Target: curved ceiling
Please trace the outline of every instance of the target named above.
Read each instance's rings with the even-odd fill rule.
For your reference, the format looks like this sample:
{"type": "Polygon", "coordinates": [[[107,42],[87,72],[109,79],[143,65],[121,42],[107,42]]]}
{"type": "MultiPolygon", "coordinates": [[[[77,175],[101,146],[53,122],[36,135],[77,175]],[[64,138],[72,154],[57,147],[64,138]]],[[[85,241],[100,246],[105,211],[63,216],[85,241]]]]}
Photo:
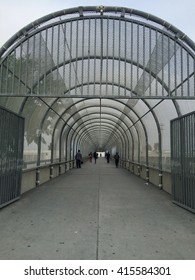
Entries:
{"type": "Polygon", "coordinates": [[[102,150],[119,151],[123,158],[150,165],[156,156],[158,167],[162,169],[164,155],[170,154],[170,120],[195,109],[195,44],[186,35],[176,28],[163,20],[151,15],[133,9],[114,7],[80,7],[56,12],[37,20],[25,27],[12,37],[0,50],[0,104],[5,107],[25,117],[25,156],[38,164],[43,160],[57,161],[64,158],[68,159],[73,158],[75,151],[80,147],[85,155],[94,150],[102,150]]]}

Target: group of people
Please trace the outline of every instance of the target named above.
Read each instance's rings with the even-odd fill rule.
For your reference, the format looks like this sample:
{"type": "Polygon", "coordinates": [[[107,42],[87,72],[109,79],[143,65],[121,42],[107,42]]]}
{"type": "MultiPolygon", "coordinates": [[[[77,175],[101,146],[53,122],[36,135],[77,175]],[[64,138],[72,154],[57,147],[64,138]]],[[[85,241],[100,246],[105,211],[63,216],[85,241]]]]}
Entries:
{"type": "MultiPolygon", "coordinates": [[[[79,149],[75,156],[76,163],[76,167],[78,168],[82,168],[81,167],[82,162],[83,164],[82,155],[80,151],[79,149]]],[[[90,152],[89,155],[89,161],[92,162],[92,158],[94,158],[94,161],[96,165],[96,161],[98,157],[98,153],[95,151],[94,153],[90,152]]],[[[118,169],[119,161],[120,157],[118,153],[116,151],[115,157],[114,155],[115,165],[118,169]]],[[[108,152],[107,151],[105,155],[107,162],[108,164],[110,161],[110,153],[108,152]]]]}
{"type": "MultiPolygon", "coordinates": [[[[117,168],[118,168],[120,156],[119,155],[117,151],[116,154],[114,156],[115,164],[117,168]]],[[[108,150],[105,155],[107,162],[108,164],[110,161],[110,154],[108,150]]]]}
{"type": "Polygon", "coordinates": [[[94,153],[90,152],[89,155],[89,159],[91,163],[92,161],[93,156],[94,157],[94,161],[96,165],[96,161],[98,157],[98,153],[95,151],[94,153]]]}

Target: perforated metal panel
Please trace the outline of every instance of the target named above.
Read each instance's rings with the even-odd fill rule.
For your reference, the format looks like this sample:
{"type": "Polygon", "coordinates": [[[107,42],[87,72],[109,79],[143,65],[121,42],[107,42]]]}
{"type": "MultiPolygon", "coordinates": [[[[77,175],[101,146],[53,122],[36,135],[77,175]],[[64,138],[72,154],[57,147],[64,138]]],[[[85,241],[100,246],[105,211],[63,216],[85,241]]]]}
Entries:
{"type": "Polygon", "coordinates": [[[183,34],[164,21],[138,11],[126,8],[106,7],[102,9],[97,7],[85,7],[72,9],[51,14],[36,21],[19,32],[5,45],[0,50],[0,96],[27,96],[31,95],[35,96],[72,97],[97,97],[142,98],[194,98],[195,84],[194,44],[183,34]],[[190,47],[183,40],[190,44],[190,47]]]}
{"type": "Polygon", "coordinates": [[[171,146],[172,168],[172,189],[173,201],[177,204],[195,213],[195,112],[193,112],[176,119],[171,122],[171,146]]]}
{"type": "Polygon", "coordinates": [[[24,128],[24,119],[12,112],[0,107],[0,208],[17,199],[20,197],[21,189],[21,180],[22,164],[23,150],[24,128]]]}

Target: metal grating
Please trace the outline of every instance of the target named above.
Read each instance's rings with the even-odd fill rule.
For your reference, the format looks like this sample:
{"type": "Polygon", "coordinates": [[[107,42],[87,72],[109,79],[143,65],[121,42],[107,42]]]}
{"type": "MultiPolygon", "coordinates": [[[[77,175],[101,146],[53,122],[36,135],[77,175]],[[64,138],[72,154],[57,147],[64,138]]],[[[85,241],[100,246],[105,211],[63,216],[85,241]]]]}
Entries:
{"type": "Polygon", "coordinates": [[[171,146],[172,168],[172,190],[173,202],[195,213],[195,112],[193,112],[171,121],[171,146]]]}
{"type": "Polygon", "coordinates": [[[12,112],[0,107],[0,208],[10,203],[19,198],[21,191],[21,186],[22,164],[23,150],[24,128],[24,119],[12,112]]]}
{"type": "MultiPolygon", "coordinates": [[[[52,23],[48,20],[48,24],[43,26],[38,25],[34,31],[25,32],[25,36],[20,38],[15,45],[9,47],[9,52],[0,57],[0,96],[7,96],[12,95],[23,96],[34,95],[38,96],[69,97],[96,97],[103,96],[107,97],[150,98],[194,98],[195,86],[195,74],[194,52],[174,36],[163,26],[163,30],[150,23],[146,23],[141,12],[136,21],[122,11],[114,14],[100,13],[92,13],[82,10],[82,17],[71,13],[71,18],[66,14],[66,19],[58,18],[52,23]]],[[[0,48],[0,53],[4,52],[0,48]]]]}

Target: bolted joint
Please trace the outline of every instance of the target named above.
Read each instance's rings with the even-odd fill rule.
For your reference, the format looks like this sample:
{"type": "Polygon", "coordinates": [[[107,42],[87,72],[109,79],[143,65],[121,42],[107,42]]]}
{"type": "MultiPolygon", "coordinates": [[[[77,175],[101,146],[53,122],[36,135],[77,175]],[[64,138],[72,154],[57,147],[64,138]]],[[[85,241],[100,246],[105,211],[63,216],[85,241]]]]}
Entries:
{"type": "Polygon", "coordinates": [[[79,16],[82,17],[83,17],[83,7],[81,5],[79,8],[79,16]]]}
{"type": "Polygon", "coordinates": [[[105,7],[103,6],[98,6],[97,9],[101,14],[103,14],[105,7]]]}

